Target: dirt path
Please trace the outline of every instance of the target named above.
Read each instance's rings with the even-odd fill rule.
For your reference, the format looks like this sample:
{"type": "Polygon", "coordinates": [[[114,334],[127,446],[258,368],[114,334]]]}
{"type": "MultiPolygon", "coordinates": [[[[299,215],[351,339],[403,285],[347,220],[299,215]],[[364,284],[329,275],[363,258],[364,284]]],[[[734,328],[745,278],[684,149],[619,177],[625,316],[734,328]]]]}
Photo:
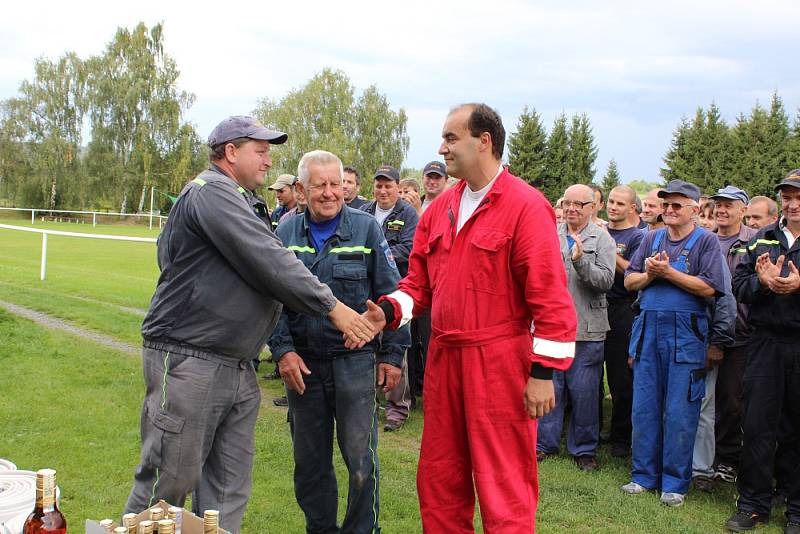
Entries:
{"type": "Polygon", "coordinates": [[[141,347],[135,346],[115,339],[109,336],[87,330],[61,319],[55,318],[44,313],[40,312],[8,302],[0,300],[0,307],[16,315],[33,321],[45,327],[64,331],[82,338],[131,355],[138,356],[141,351],[141,347]]]}

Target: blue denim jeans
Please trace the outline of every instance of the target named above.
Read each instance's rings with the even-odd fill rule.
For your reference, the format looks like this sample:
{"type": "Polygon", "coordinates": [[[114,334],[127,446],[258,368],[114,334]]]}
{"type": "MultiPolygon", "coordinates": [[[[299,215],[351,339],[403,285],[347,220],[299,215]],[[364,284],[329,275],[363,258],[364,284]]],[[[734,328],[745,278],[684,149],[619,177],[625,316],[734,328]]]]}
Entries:
{"type": "Polygon", "coordinates": [[[303,376],[307,390],[301,395],[287,389],[295,465],[294,480],[296,500],[305,514],[307,533],[349,533],[378,532],[379,492],[379,467],[377,455],[377,435],[375,357],[372,352],[357,352],[345,357],[323,360],[304,357],[305,362],[312,374],[303,376]],[[340,531],[337,521],[338,488],[333,463],[333,445],[334,427],[340,451],[349,472],[349,489],[346,513],[340,531]]]}
{"type": "Polygon", "coordinates": [[[555,409],[539,420],[538,427],[537,451],[553,454],[558,453],[564,417],[566,394],[571,401],[571,412],[567,440],[567,452],[573,456],[594,456],[599,442],[599,402],[598,393],[604,354],[602,341],[576,341],[574,361],[566,372],[553,372],[556,405],[555,409]]]}

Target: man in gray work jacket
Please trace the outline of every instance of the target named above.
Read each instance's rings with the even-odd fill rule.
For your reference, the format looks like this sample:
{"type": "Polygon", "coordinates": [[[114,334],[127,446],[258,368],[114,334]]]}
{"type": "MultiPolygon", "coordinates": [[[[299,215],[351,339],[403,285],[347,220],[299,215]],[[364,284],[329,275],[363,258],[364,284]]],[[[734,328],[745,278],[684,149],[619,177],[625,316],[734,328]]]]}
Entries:
{"type": "Polygon", "coordinates": [[[261,352],[281,313],[282,303],[297,311],[321,318],[327,316],[337,328],[362,345],[372,338],[370,328],[284,248],[267,223],[256,215],[249,204],[250,192],[263,185],[266,172],[271,167],[270,145],[284,143],[288,135],[265,128],[251,117],[233,116],[221,122],[209,136],[211,167],[185,186],[158,241],[158,261],[161,272],[151,305],[143,323],[143,365],[146,391],[141,418],[141,457],[125,512],[139,512],[161,499],[180,507],[191,490],[195,514],[207,509],[219,510],[221,527],[238,533],[251,488],[251,474],[254,449],[254,428],[261,399],[252,361],[261,352]]]}
{"type": "MultiPolygon", "coordinates": [[[[404,352],[410,344],[409,327],[383,332],[382,339],[357,350],[347,349],[341,335],[328,321],[303,311],[284,310],[269,344],[287,388],[295,464],[294,483],[296,499],[305,514],[307,532],[340,532],[356,533],[379,532],[378,519],[379,506],[377,446],[376,382],[383,385],[384,393],[392,389],[400,375],[404,352]],[[337,523],[338,489],[333,463],[334,426],[340,451],[349,471],[348,505],[341,529],[337,523]],[[375,375],[377,353],[377,380],[375,375]]],[[[315,150],[304,155],[299,164],[297,187],[308,201],[306,214],[285,219],[275,231],[285,245],[321,280],[329,284],[336,297],[359,311],[367,311],[366,301],[394,291],[400,278],[391,250],[378,224],[371,215],[344,206],[342,161],[330,152],[315,150]]]]}

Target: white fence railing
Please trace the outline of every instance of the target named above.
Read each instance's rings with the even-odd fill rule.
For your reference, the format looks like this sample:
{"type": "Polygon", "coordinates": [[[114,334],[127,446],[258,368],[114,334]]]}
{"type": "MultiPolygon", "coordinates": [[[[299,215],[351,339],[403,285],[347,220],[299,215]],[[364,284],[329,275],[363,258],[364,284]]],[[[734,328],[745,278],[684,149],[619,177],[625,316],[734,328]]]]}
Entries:
{"type": "Polygon", "coordinates": [[[0,224],[0,229],[5,229],[29,232],[42,234],[42,246],[40,280],[45,280],[46,270],[47,249],[48,235],[54,235],[70,237],[111,240],[153,243],[157,242],[156,238],[120,236],[59,231],[17,226],[12,225],[0,224]]]}
{"type": "Polygon", "coordinates": [[[45,214],[71,214],[92,215],[92,226],[96,227],[98,216],[110,216],[133,217],[141,218],[145,217],[149,219],[149,228],[153,229],[153,219],[158,220],[159,229],[168,217],[152,213],[130,213],[108,212],[77,210],[56,210],[37,208],[22,208],[0,207],[0,210],[31,212],[31,224],[35,224],[36,213],[45,214]]]}

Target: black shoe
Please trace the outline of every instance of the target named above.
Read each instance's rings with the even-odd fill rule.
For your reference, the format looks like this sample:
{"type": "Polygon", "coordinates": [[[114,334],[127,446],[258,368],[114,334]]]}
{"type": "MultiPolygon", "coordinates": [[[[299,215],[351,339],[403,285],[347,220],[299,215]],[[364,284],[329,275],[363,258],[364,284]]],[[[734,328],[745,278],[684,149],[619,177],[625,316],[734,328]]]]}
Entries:
{"type": "Polygon", "coordinates": [[[600,432],[599,439],[600,443],[603,444],[610,443],[611,439],[611,434],[612,433],[603,431],[604,432],[600,432]]]}
{"type": "Polygon", "coordinates": [[[393,432],[399,430],[403,426],[404,422],[398,420],[388,419],[385,424],[383,428],[384,432],[393,432]]]}
{"type": "Polygon", "coordinates": [[[702,475],[700,475],[693,478],[693,484],[696,490],[707,493],[713,493],[714,489],[714,481],[712,478],[702,475]]]}
{"type": "Polygon", "coordinates": [[[536,455],[537,461],[537,463],[540,463],[545,460],[557,457],[557,453],[548,453],[541,451],[537,451],[536,455]]]}
{"type": "Polygon", "coordinates": [[[777,492],[773,494],[771,501],[771,507],[776,508],[785,505],[787,500],[785,495],[777,492]]]}
{"type": "Polygon", "coordinates": [[[737,511],[726,521],[725,528],[730,531],[739,532],[749,531],[754,529],[760,524],[768,524],[768,517],[760,514],[748,512],[737,511]]]}
{"type": "Polygon", "coordinates": [[[595,456],[583,455],[585,456],[581,456],[575,457],[575,462],[579,469],[584,472],[591,472],[595,471],[599,469],[599,464],[595,456]]]}
{"type": "Polygon", "coordinates": [[[285,396],[281,396],[283,397],[278,397],[273,399],[273,404],[278,407],[288,407],[288,398],[285,396]]]}
{"type": "Polygon", "coordinates": [[[626,458],[630,456],[631,452],[630,445],[616,443],[611,445],[611,456],[617,458],[626,458]]]}
{"type": "Polygon", "coordinates": [[[789,521],[786,526],[784,530],[784,534],[800,534],[800,522],[790,521],[789,521]]]}

